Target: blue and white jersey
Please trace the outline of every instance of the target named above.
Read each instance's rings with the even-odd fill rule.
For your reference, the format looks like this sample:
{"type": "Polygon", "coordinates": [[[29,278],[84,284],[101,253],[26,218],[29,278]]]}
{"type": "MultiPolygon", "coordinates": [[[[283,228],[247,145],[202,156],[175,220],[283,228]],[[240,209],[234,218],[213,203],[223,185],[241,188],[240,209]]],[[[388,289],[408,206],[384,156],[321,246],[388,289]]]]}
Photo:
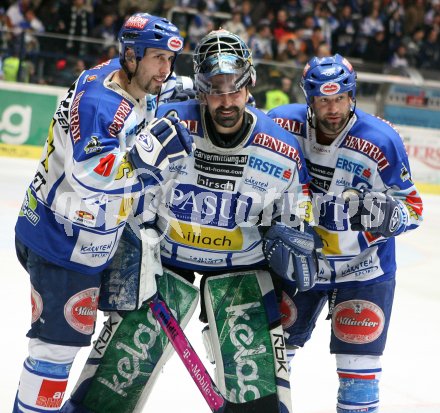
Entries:
{"type": "Polygon", "coordinates": [[[48,137],[34,178],[27,191],[16,226],[16,235],[26,245],[37,253],[55,264],[84,273],[95,273],[105,268],[114,253],[134,199],[143,188],[143,184],[138,180],[128,159],[127,154],[138,131],[155,116],[157,96],[147,96],[146,100],[136,101],[112,80],[113,74],[121,67],[117,58],[83,72],[61,101],[49,127],[48,137]]]}
{"type": "Polygon", "coordinates": [[[319,224],[316,228],[324,243],[324,252],[330,266],[321,261],[316,289],[327,289],[344,286],[353,286],[359,283],[370,283],[394,277],[396,269],[395,254],[395,239],[374,236],[368,232],[351,231],[347,215],[347,209],[339,195],[347,188],[366,188],[374,191],[386,193],[399,200],[404,214],[404,220],[396,235],[419,227],[422,219],[422,202],[419,194],[411,179],[410,168],[405,148],[402,139],[398,133],[388,122],[357,109],[345,128],[331,145],[322,145],[317,142],[315,130],[308,123],[306,117],[307,105],[289,104],[271,110],[268,115],[277,123],[297,137],[303,150],[311,180],[310,188],[316,211],[314,215],[319,224]]]}
{"type": "Polygon", "coordinates": [[[306,171],[305,162],[297,141],[287,132],[278,126],[261,111],[248,107],[245,114],[249,122],[249,128],[240,144],[232,148],[217,147],[208,136],[205,120],[205,107],[194,100],[186,102],[159,106],[158,115],[163,116],[172,113],[186,123],[197,148],[191,156],[173,163],[162,173],[163,185],[155,193],[151,192],[146,198],[145,204],[151,209],[143,215],[144,221],[155,223],[162,233],[161,252],[163,264],[194,270],[214,271],[226,269],[235,269],[258,266],[263,263],[262,238],[257,224],[270,225],[272,220],[284,213],[288,218],[292,213],[303,217],[310,212],[310,201],[308,193],[309,176],[306,171]]]}

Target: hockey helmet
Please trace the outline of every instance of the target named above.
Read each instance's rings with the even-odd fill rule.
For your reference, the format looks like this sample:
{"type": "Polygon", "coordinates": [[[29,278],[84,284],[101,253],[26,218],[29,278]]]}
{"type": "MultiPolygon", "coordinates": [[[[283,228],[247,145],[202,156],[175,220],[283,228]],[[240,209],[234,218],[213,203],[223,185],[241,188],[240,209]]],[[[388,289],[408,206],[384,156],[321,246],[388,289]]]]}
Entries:
{"type": "Polygon", "coordinates": [[[147,48],[154,48],[167,50],[173,52],[177,55],[183,50],[183,38],[180,36],[178,28],[168,20],[164,18],[151,15],[147,13],[136,13],[127,19],[120,30],[118,35],[119,45],[119,57],[122,66],[125,60],[125,52],[127,47],[134,49],[136,60],[141,60],[143,57],[147,48]]]}
{"type": "Polygon", "coordinates": [[[300,84],[306,99],[307,104],[310,105],[314,96],[329,96],[348,92],[353,100],[355,100],[356,90],[356,79],[357,75],[349,61],[337,53],[333,56],[320,58],[316,57],[312,58],[306,65],[304,69],[300,84]]]}
{"type": "Polygon", "coordinates": [[[254,86],[256,81],[256,72],[253,65],[252,54],[245,42],[238,36],[225,30],[222,29],[211,32],[202,39],[197,46],[194,52],[193,58],[196,88],[199,93],[215,95],[234,93],[246,86],[254,86]],[[217,76],[214,83],[212,79],[217,76]]]}

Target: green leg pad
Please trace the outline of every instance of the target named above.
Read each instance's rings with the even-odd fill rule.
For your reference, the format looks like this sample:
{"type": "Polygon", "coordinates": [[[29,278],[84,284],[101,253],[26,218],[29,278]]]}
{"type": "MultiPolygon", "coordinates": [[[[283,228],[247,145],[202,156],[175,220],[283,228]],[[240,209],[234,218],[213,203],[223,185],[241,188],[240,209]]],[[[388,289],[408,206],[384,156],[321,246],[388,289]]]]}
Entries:
{"type": "MultiPolygon", "coordinates": [[[[94,413],[133,413],[142,411],[155,380],[161,369],[172,353],[173,349],[148,306],[144,304],[139,310],[122,313],[111,313],[94,345],[90,355],[72,395],[72,399],[94,413]]],[[[165,269],[164,275],[158,278],[158,290],[173,312],[182,327],[186,326],[197,305],[198,299],[198,289],[177,275],[165,269]]]]}
{"type": "MultiPolygon", "coordinates": [[[[268,291],[262,291],[261,278],[269,275],[261,271],[230,274],[208,278],[206,282],[205,293],[205,300],[216,367],[217,385],[230,401],[237,403],[243,403],[277,393],[274,355],[270,332],[270,328],[264,304],[263,297],[268,291]]],[[[270,279],[270,283],[262,283],[272,286],[270,279]]]]}

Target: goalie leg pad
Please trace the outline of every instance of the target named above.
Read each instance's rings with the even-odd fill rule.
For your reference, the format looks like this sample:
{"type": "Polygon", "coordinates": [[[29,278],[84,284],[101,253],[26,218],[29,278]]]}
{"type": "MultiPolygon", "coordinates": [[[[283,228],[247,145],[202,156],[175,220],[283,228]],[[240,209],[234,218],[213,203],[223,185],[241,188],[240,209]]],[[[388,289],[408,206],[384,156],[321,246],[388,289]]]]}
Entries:
{"type": "MultiPolygon", "coordinates": [[[[173,350],[166,336],[155,319],[147,303],[138,310],[121,314],[115,312],[111,313],[93,348],[72,394],[71,404],[79,405],[81,409],[89,409],[95,413],[134,413],[141,412],[146,402],[155,381],[163,366],[171,355],[173,350]]],[[[187,324],[197,305],[198,299],[198,289],[176,274],[164,268],[164,276],[157,278],[158,290],[171,309],[183,328],[187,324]]]]}
{"type": "MultiPolygon", "coordinates": [[[[204,294],[205,303],[209,326],[210,341],[216,363],[216,375],[218,388],[232,402],[243,403],[255,400],[258,406],[258,399],[273,400],[273,405],[268,411],[288,413],[292,411],[291,404],[287,361],[284,338],[280,318],[280,313],[270,274],[264,271],[251,271],[210,277],[206,279],[204,294]],[[270,399],[269,395],[276,395],[270,399]]],[[[259,407],[254,412],[263,412],[263,407],[259,407]]]]}

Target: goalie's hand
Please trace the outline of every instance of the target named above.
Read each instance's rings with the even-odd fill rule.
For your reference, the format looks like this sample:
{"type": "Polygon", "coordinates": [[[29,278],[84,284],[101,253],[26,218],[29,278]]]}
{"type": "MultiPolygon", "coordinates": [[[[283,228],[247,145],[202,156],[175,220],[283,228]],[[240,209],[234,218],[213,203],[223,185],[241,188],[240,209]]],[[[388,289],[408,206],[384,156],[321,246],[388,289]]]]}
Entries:
{"type": "Polygon", "coordinates": [[[168,102],[169,103],[187,101],[185,100],[195,99],[196,97],[196,91],[192,89],[183,89],[185,90],[177,91],[177,89],[168,102]]]}
{"type": "Polygon", "coordinates": [[[344,191],[342,194],[344,201],[348,206],[348,212],[351,230],[356,231],[367,231],[375,235],[379,235],[385,237],[391,237],[397,234],[403,223],[403,213],[399,201],[384,193],[378,192],[374,192],[364,189],[359,190],[351,188],[344,191]]]}
{"type": "Polygon", "coordinates": [[[168,117],[154,119],[144,128],[137,134],[134,146],[130,153],[131,159],[136,168],[144,168],[161,171],[165,169],[169,164],[189,155],[193,151],[194,147],[193,139],[186,127],[181,123],[177,117],[169,115],[168,117]]]}
{"type": "Polygon", "coordinates": [[[323,245],[321,240],[312,227],[305,223],[305,232],[302,232],[278,222],[271,226],[264,236],[263,243],[263,251],[270,267],[277,275],[290,281],[296,282],[296,288],[300,291],[305,291],[311,289],[315,284],[318,271],[318,256],[323,245]]]}

